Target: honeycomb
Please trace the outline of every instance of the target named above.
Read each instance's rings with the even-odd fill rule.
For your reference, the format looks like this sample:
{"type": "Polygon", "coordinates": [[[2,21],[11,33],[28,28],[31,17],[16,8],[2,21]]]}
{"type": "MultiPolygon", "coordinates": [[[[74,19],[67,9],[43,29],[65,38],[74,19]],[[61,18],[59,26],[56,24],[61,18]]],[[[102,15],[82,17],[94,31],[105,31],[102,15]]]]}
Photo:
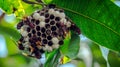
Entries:
{"type": "Polygon", "coordinates": [[[34,13],[29,16],[25,17],[17,24],[17,28],[20,32],[21,33],[21,37],[18,42],[18,46],[20,50],[24,50],[27,54],[37,58],[39,58],[37,59],[41,58],[41,54],[42,54],[46,51],[50,52],[54,50],[54,49],[58,49],[60,45],[63,45],[64,44],[64,40],[66,35],[70,30],[71,29],[77,29],[71,21],[67,18],[66,17],[65,13],[63,9],[56,8],[55,5],[48,5],[48,6],[43,8],[43,9],[35,11],[34,13]]]}

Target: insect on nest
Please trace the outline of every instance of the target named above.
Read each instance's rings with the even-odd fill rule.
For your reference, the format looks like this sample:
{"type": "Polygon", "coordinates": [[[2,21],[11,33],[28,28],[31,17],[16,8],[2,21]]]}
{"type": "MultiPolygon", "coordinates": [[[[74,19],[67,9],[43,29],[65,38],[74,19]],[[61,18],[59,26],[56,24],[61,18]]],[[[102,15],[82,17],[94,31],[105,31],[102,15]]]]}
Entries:
{"type": "Polygon", "coordinates": [[[64,44],[64,40],[66,36],[67,33],[71,30],[76,30],[76,32],[80,33],[80,31],[76,26],[76,25],[71,22],[72,21],[68,19],[65,14],[63,9],[56,8],[56,6],[52,4],[53,5],[49,5],[40,10],[36,11],[32,14],[31,15],[24,18],[17,24],[17,28],[19,31],[20,29],[21,37],[18,42],[18,46],[20,50],[25,50],[29,56],[35,57],[37,58],[41,58],[41,54],[42,54],[46,51],[50,52],[54,50],[54,49],[58,49],[60,45],[63,45],[64,44]]]}

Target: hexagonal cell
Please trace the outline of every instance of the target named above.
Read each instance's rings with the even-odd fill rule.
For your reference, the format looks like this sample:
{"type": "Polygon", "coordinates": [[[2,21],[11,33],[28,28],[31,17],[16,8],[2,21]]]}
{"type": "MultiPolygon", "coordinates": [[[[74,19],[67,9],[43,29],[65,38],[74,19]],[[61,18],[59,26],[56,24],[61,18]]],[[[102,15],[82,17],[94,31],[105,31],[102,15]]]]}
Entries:
{"type": "Polygon", "coordinates": [[[56,23],[56,25],[59,29],[60,26],[60,23],[58,23],[60,22],[56,23]]]}
{"type": "Polygon", "coordinates": [[[50,40],[48,43],[49,46],[52,46],[53,44],[52,40],[51,42],[50,40]]]}
{"type": "Polygon", "coordinates": [[[35,24],[37,25],[41,22],[39,20],[36,20],[35,24]]]}
{"type": "Polygon", "coordinates": [[[35,21],[35,19],[31,19],[31,22],[34,23],[35,21]]]}
{"type": "Polygon", "coordinates": [[[47,12],[45,15],[45,18],[48,18],[49,16],[49,14],[47,12]]]}
{"type": "Polygon", "coordinates": [[[29,27],[27,27],[27,32],[30,32],[31,30],[31,28],[29,27]]]}
{"type": "Polygon", "coordinates": [[[51,30],[47,29],[49,30],[46,30],[46,34],[49,35],[51,35],[51,30]]]}
{"type": "Polygon", "coordinates": [[[46,38],[46,34],[44,34],[46,33],[42,34],[42,38],[46,38]]]}
{"type": "Polygon", "coordinates": [[[40,31],[40,26],[36,26],[36,30],[39,31],[40,31]]]}
{"type": "Polygon", "coordinates": [[[47,8],[51,8],[54,9],[56,6],[57,5],[51,4],[47,6],[49,7],[47,8]]]}
{"type": "Polygon", "coordinates": [[[54,12],[54,9],[49,9],[48,12],[50,14],[54,14],[55,10],[54,12]]]}
{"type": "Polygon", "coordinates": [[[28,33],[28,37],[31,37],[33,35],[30,33],[28,33]]]}
{"type": "Polygon", "coordinates": [[[47,39],[50,40],[53,38],[51,36],[47,36],[47,39]]]}
{"type": "Polygon", "coordinates": [[[51,23],[49,24],[54,25],[55,23],[55,21],[53,20],[49,22],[51,23]]]}
{"type": "Polygon", "coordinates": [[[59,9],[59,12],[62,13],[65,11],[63,9],[59,9]]]}
{"type": "Polygon", "coordinates": [[[53,9],[56,11],[58,11],[58,9],[56,8],[53,9]]]}
{"type": "Polygon", "coordinates": [[[43,12],[46,10],[44,8],[41,10],[39,11],[43,12]]]}
{"type": "Polygon", "coordinates": [[[43,15],[46,13],[42,12],[40,14],[41,16],[45,16],[43,15]]]}
{"type": "Polygon", "coordinates": [[[52,31],[52,35],[56,37],[57,35],[58,37],[58,33],[54,31],[53,33],[52,31]]]}
{"type": "Polygon", "coordinates": [[[41,36],[41,32],[37,32],[37,36],[41,36]]]}
{"type": "Polygon", "coordinates": [[[65,41],[61,40],[59,41],[59,45],[61,45],[65,43],[63,42],[65,41]]]}
{"type": "Polygon", "coordinates": [[[49,23],[50,19],[49,18],[44,20],[46,21],[44,22],[49,23]]]}
{"type": "Polygon", "coordinates": [[[32,33],[33,34],[37,33],[36,32],[33,28],[32,33]]]}
{"type": "Polygon", "coordinates": [[[57,27],[56,29],[56,26],[52,26],[51,29],[52,31],[56,31],[57,27]]]}
{"type": "Polygon", "coordinates": [[[59,48],[59,44],[53,44],[52,47],[54,49],[58,49],[59,48]]]}
{"type": "Polygon", "coordinates": [[[60,21],[60,17],[55,17],[55,21],[60,21]]]}
{"type": "Polygon", "coordinates": [[[39,40],[37,41],[41,41],[41,38],[40,37],[36,38],[39,40]]]}
{"type": "Polygon", "coordinates": [[[43,39],[42,42],[43,44],[47,44],[48,43],[47,39],[43,39]]]}
{"type": "Polygon", "coordinates": [[[24,50],[25,49],[22,44],[18,44],[18,47],[20,50],[24,50]]]}
{"type": "Polygon", "coordinates": [[[23,37],[26,37],[28,34],[28,32],[24,30],[20,32],[23,37]]]}
{"type": "Polygon", "coordinates": [[[41,28],[41,32],[43,33],[47,30],[44,28],[45,27],[41,28]]]}
{"type": "Polygon", "coordinates": [[[50,16],[50,19],[54,19],[54,15],[52,13],[50,16]]]}
{"type": "Polygon", "coordinates": [[[40,16],[38,20],[41,22],[45,20],[45,17],[44,16],[40,16]]]}
{"type": "Polygon", "coordinates": [[[57,37],[53,37],[52,40],[52,41],[54,44],[58,44],[59,41],[57,37]]]}
{"type": "Polygon", "coordinates": [[[39,13],[34,13],[33,16],[34,19],[38,20],[40,17],[39,13]]]}
{"type": "Polygon", "coordinates": [[[41,27],[45,27],[45,23],[46,24],[43,20],[42,22],[40,22],[39,26],[41,27]]]}
{"type": "Polygon", "coordinates": [[[50,24],[46,24],[45,27],[49,29],[50,28],[50,24]]]}
{"type": "Polygon", "coordinates": [[[25,24],[23,22],[19,22],[17,25],[17,29],[19,29],[25,24]]]}
{"type": "Polygon", "coordinates": [[[48,9],[47,10],[46,8],[45,13],[48,13],[48,9]]]}

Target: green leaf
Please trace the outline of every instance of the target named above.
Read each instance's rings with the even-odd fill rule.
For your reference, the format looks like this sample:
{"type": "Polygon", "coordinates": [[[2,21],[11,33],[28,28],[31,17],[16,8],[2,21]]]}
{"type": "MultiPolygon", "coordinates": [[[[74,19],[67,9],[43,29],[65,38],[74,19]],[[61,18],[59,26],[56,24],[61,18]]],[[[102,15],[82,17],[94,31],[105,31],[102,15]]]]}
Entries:
{"type": "Polygon", "coordinates": [[[46,56],[47,59],[44,65],[44,67],[56,67],[58,63],[58,61],[61,55],[59,51],[59,49],[57,49],[49,53],[47,51],[46,56]]]}
{"type": "Polygon", "coordinates": [[[12,41],[8,35],[4,35],[6,42],[8,52],[8,56],[19,53],[18,46],[12,41]]]}
{"type": "MultiPolygon", "coordinates": [[[[21,0],[0,0],[0,8],[2,8],[5,12],[9,14],[14,13],[14,11],[18,10],[18,9],[22,9],[23,6],[21,4],[21,0]]],[[[21,10],[19,10],[19,11],[20,11],[21,10]]]]}
{"type": "Polygon", "coordinates": [[[117,53],[110,51],[109,56],[108,54],[108,59],[110,66],[111,67],[119,67],[120,65],[120,64],[119,64],[120,62],[119,58],[120,60],[120,55],[117,53]]]}
{"type": "Polygon", "coordinates": [[[42,0],[45,4],[48,4],[53,1],[51,0],[42,0]]]}
{"type": "Polygon", "coordinates": [[[10,1],[6,0],[0,0],[0,8],[1,8],[8,13],[12,13],[13,10],[12,9],[10,5],[10,1]],[[9,5],[9,6],[8,7],[8,5],[9,5]]]}
{"type": "Polygon", "coordinates": [[[113,3],[112,1],[108,0],[53,0],[52,4],[53,3],[55,4],[59,7],[64,9],[67,16],[71,18],[74,22],[81,30],[82,34],[83,34],[90,39],[96,43],[100,45],[104,46],[108,48],[116,51],[120,51],[120,41],[119,43],[120,39],[120,20],[119,22],[120,14],[120,8],[113,3]]]}
{"type": "Polygon", "coordinates": [[[15,14],[20,20],[23,16],[28,15],[29,15],[36,10],[43,8],[40,6],[42,5],[36,4],[29,4],[22,2],[24,1],[18,0],[0,0],[0,8],[1,8],[6,12],[4,13],[10,14],[15,13],[15,14]]]}
{"type": "Polygon", "coordinates": [[[80,47],[80,38],[77,34],[73,33],[72,32],[71,40],[70,38],[66,38],[63,45],[60,49],[63,55],[67,56],[72,59],[76,58],[77,55],[80,47]]]}
{"type": "Polygon", "coordinates": [[[31,15],[34,11],[39,10],[43,7],[42,6],[38,4],[30,4],[23,2],[21,2],[24,10],[25,11],[25,15],[31,15]]]}
{"type": "Polygon", "coordinates": [[[20,36],[20,34],[11,24],[3,22],[5,24],[0,23],[0,34],[7,35],[11,37],[16,41],[19,40],[20,36]]]}

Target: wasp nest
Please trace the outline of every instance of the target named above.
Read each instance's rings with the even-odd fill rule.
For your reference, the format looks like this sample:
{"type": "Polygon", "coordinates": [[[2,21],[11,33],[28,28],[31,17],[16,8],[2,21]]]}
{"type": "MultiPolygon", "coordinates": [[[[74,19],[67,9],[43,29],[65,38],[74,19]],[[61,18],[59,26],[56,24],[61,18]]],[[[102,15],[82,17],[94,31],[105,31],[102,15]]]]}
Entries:
{"type": "Polygon", "coordinates": [[[70,20],[67,19],[65,14],[64,11],[65,10],[60,9],[55,7],[55,5],[50,5],[46,7],[41,10],[39,10],[33,13],[33,14],[22,19],[22,21],[17,24],[17,29],[19,29],[21,34],[21,37],[19,41],[18,40],[18,45],[20,50],[26,50],[28,54],[32,56],[37,58],[41,58],[41,54],[45,52],[45,51],[49,51],[49,52],[53,50],[54,49],[60,48],[58,47],[64,43],[64,41],[63,41],[67,33],[70,29],[74,29],[75,28],[74,24],[72,24],[70,20]]]}

